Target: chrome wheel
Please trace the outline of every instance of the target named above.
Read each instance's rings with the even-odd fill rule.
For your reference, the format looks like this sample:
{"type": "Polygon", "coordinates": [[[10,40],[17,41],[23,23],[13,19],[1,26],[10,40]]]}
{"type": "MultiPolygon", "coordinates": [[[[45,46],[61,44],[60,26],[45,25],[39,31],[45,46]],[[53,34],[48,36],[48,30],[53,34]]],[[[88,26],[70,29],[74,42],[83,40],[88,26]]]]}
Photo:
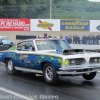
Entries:
{"type": "Polygon", "coordinates": [[[43,75],[46,82],[47,83],[50,85],[55,85],[57,82],[59,75],[57,74],[55,69],[53,65],[49,63],[45,63],[43,67],[43,75]]]}
{"type": "Polygon", "coordinates": [[[46,74],[46,76],[48,80],[52,80],[53,78],[53,71],[52,67],[48,66],[47,67],[45,72],[46,74]]]}
{"type": "Polygon", "coordinates": [[[20,72],[16,70],[13,64],[13,61],[11,59],[7,59],[6,62],[5,66],[6,64],[6,72],[7,70],[8,74],[13,75],[17,74],[17,72],[20,72]]]}
{"type": "Polygon", "coordinates": [[[13,70],[13,63],[10,59],[8,62],[8,70],[11,71],[13,70]]]}

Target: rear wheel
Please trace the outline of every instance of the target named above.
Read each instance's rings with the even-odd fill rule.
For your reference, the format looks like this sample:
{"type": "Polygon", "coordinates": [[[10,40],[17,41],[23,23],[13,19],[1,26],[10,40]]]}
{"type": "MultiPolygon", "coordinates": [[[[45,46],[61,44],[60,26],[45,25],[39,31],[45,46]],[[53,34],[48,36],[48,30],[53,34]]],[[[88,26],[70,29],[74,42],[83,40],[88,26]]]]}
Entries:
{"type": "Polygon", "coordinates": [[[17,74],[21,71],[17,71],[14,66],[13,63],[13,61],[9,59],[7,60],[6,61],[6,72],[7,70],[8,74],[13,75],[17,74]]]}
{"type": "Polygon", "coordinates": [[[89,80],[91,80],[95,78],[97,72],[94,72],[85,74],[82,75],[84,79],[89,80]]]}
{"type": "Polygon", "coordinates": [[[46,63],[43,67],[43,75],[46,82],[47,83],[50,85],[55,85],[56,84],[58,79],[58,75],[55,70],[52,64],[48,63],[46,63]]]}

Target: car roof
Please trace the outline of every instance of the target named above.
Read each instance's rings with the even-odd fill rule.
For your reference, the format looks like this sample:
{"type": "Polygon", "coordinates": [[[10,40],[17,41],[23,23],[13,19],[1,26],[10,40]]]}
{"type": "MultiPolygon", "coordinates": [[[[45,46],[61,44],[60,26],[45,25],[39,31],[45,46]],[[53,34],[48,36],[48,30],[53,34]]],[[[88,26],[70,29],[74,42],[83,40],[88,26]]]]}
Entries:
{"type": "Polygon", "coordinates": [[[36,40],[63,40],[65,39],[55,38],[33,38],[31,39],[27,39],[19,41],[17,44],[25,41],[36,40]]]}

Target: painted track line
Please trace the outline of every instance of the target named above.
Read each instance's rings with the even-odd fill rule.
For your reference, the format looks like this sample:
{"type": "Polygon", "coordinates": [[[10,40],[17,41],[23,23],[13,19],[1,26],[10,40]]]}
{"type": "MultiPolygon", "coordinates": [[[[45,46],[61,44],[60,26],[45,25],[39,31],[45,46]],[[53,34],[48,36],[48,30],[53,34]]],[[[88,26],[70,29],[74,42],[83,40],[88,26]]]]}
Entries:
{"type": "Polygon", "coordinates": [[[36,100],[32,98],[30,98],[27,96],[23,95],[11,90],[7,89],[3,87],[0,87],[0,90],[7,93],[14,95],[13,97],[12,95],[13,98],[8,98],[10,99],[14,99],[14,98],[15,95],[17,99],[17,97],[21,99],[18,100],[24,99],[25,100],[36,100]]]}

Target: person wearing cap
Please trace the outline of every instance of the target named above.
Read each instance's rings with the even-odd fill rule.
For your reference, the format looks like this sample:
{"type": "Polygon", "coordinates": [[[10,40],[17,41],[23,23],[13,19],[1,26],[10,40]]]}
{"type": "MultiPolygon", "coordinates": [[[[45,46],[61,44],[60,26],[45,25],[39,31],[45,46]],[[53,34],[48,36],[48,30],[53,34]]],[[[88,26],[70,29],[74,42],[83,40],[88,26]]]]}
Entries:
{"type": "Polygon", "coordinates": [[[48,38],[47,33],[44,33],[44,37],[42,38],[48,38]]]}

